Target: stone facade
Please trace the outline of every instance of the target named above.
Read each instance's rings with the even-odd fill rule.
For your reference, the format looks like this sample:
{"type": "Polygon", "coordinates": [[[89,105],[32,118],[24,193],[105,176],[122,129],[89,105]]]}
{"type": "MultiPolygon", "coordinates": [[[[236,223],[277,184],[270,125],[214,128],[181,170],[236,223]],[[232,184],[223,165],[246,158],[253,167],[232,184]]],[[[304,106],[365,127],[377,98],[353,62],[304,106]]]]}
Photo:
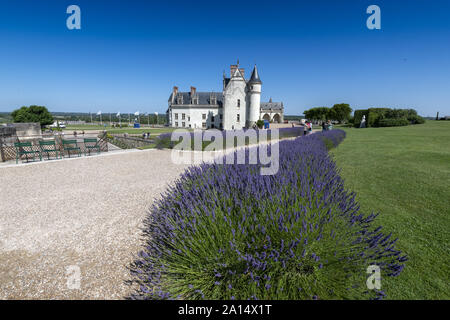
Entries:
{"type": "Polygon", "coordinates": [[[282,102],[260,102],[261,91],[262,83],[259,77],[257,67],[255,66],[249,80],[245,80],[245,70],[238,65],[230,65],[230,77],[223,76],[223,88],[222,92],[197,92],[196,87],[191,87],[190,92],[179,92],[178,87],[174,87],[168,101],[168,106],[167,115],[168,123],[171,127],[186,128],[200,128],[205,129],[216,128],[228,130],[247,128],[253,127],[258,120],[263,119],[264,115],[270,122],[283,122],[284,107],[282,102]]]}

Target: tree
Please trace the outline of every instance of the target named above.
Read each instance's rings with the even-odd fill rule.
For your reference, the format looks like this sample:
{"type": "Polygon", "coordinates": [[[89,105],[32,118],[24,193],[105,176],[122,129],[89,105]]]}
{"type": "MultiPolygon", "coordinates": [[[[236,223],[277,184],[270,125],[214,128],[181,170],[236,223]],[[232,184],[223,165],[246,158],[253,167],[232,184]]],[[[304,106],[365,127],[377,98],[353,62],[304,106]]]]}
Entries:
{"type": "Polygon", "coordinates": [[[29,107],[24,106],[19,109],[15,110],[11,114],[15,123],[22,123],[39,122],[41,125],[41,127],[52,124],[54,120],[53,121],[53,117],[46,107],[33,105],[29,107]]]}
{"type": "Polygon", "coordinates": [[[335,104],[330,110],[329,116],[328,118],[332,120],[336,120],[340,122],[341,123],[349,120],[351,115],[352,109],[349,105],[349,104],[342,103],[340,104],[335,104]]]}
{"type": "Polygon", "coordinates": [[[316,107],[305,111],[304,112],[305,117],[309,120],[316,120],[316,121],[320,120],[324,121],[328,119],[330,109],[327,107],[316,107]]]}

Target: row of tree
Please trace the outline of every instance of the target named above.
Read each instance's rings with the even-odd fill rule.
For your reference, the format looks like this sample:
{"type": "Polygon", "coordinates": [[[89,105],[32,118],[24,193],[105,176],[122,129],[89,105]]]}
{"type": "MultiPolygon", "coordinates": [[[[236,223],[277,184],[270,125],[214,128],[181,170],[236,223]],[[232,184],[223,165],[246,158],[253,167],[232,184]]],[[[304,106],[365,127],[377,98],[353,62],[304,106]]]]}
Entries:
{"type": "MultiPolygon", "coordinates": [[[[42,127],[53,124],[55,120],[53,116],[46,107],[42,106],[32,105],[28,107],[24,106],[19,109],[15,110],[11,113],[14,122],[19,123],[40,123],[42,127]]],[[[114,122],[124,121],[125,123],[130,117],[134,122],[134,118],[138,118],[141,124],[148,124],[146,123],[155,124],[163,124],[166,122],[166,118],[165,114],[156,116],[152,114],[142,115],[138,117],[134,116],[131,117],[127,114],[121,115],[120,120],[115,113],[113,114],[104,114],[103,120],[107,123],[110,119],[114,122]]],[[[65,120],[80,120],[88,122],[92,122],[92,115],[88,114],[78,114],[74,115],[68,114],[62,117],[65,120]]],[[[61,116],[56,116],[57,119],[61,119],[61,116]]],[[[98,119],[98,116],[94,116],[98,119]]]]}
{"type": "Polygon", "coordinates": [[[348,121],[351,117],[352,108],[348,104],[342,103],[340,104],[335,104],[332,108],[326,107],[317,107],[304,111],[304,115],[308,120],[317,121],[323,121],[330,120],[339,121],[339,123],[343,123],[348,121]]]}

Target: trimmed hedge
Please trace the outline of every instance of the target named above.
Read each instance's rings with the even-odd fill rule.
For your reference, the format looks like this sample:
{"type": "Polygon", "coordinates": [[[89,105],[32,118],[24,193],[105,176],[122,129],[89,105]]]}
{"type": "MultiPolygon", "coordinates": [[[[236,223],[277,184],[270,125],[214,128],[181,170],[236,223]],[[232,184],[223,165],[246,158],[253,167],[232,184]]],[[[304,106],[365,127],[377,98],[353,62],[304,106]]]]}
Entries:
{"type": "Polygon", "coordinates": [[[384,118],[386,114],[390,109],[388,108],[371,108],[367,110],[369,111],[368,112],[367,127],[378,127],[379,121],[384,118]]]}
{"type": "Polygon", "coordinates": [[[425,122],[424,118],[420,117],[414,109],[401,109],[379,108],[370,108],[366,110],[356,110],[354,117],[354,127],[359,128],[363,115],[367,116],[366,117],[366,127],[383,127],[392,126],[388,124],[391,124],[394,126],[399,126],[411,124],[420,124],[425,122]],[[404,124],[405,118],[408,123],[404,124]],[[383,121],[387,119],[390,120],[383,121]]]}
{"type": "Polygon", "coordinates": [[[274,175],[260,175],[260,165],[235,165],[205,164],[188,169],[152,208],[145,223],[146,246],[131,267],[133,278],[139,289],[129,298],[140,299],[353,299],[382,298],[386,293],[366,289],[367,269],[370,264],[380,266],[382,278],[399,275],[407,259],[395,247],[396,240],[381,232],[381,228],[374,225],[375,214],[362,214],[354,194],[347,192],[333,160],[328,154],[325,144],[337,146],[346,136],[343,130],[331,130],[291,140],[279,142],[279,172],[274,175]]]}
{"type": "Polygon", "coordinates": [[[398,119],[394,118],[385,118],[387,119],[383,119],[379,120],[379,122],[378,126],[381,127],[387,127],[402,126],[406,126],[410,124],[410,123],[407,119],[403,118],[398,119]]]}

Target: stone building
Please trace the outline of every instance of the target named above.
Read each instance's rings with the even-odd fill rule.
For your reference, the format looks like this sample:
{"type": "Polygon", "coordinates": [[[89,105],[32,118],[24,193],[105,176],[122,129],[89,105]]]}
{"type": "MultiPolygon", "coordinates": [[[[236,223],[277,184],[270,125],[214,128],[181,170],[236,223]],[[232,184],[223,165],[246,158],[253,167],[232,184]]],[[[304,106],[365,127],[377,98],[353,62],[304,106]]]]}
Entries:
{"type": "Polygon", "coordinates": [[[223,76],[223,88],[222,92],[198,92],[195,87],[191,87],[189,92],[179,92],[178,87],[174,87],[168,101],[167,119],[170,127],[189,128],[201,128],[205,129],[214,128],[229,130],[247,128],[253,127],[258,120],[265,119],[271,122],[283,122],[284,107],[282,102],[272,102],[271,98],[269,102],[260,102],[262,84],[256,64],[249,79],[246,81],[244,68],[239,68],[239,62],[235,65],[230,65],[230,77],[223,76]]]}

